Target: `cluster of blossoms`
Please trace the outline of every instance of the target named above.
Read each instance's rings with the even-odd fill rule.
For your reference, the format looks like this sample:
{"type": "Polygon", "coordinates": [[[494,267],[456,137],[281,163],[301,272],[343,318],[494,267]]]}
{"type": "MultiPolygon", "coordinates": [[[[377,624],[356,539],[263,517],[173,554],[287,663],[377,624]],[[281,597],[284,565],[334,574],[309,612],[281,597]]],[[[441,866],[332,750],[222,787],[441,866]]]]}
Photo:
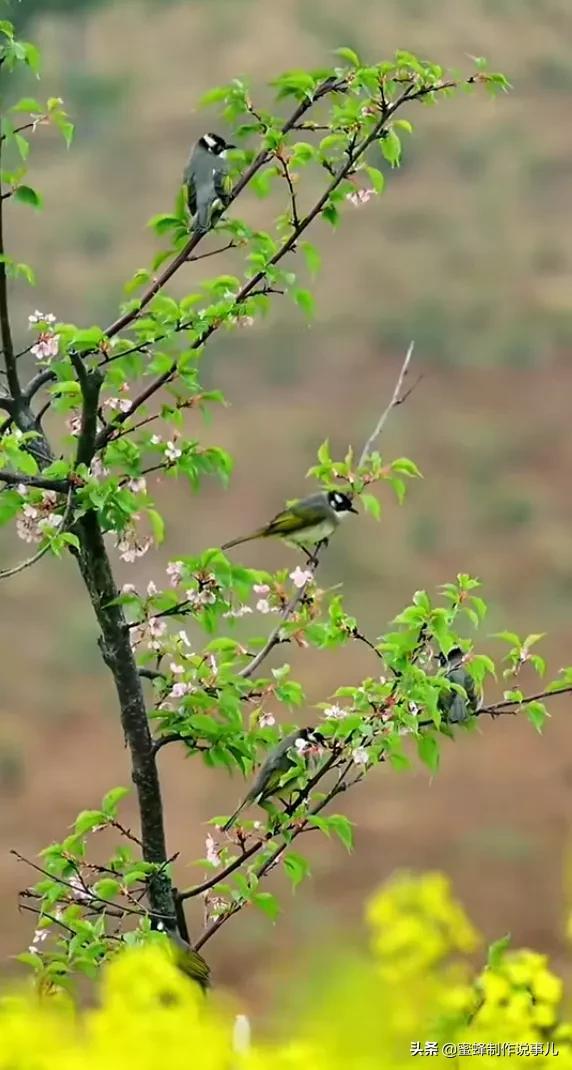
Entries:
{"type": "MultiPolygon", "coordinates": [[[[33,504],[26,501],[16,520],[17,535],[24,541],[30,543],[39,543],[50,530],[57,530],[61,525],[63,516],[55,511],[58,503],[58,495],[51,491],[46,491],[33,504]]],[[[25,498],[28,493],[28,488],[22,484],[17,489],[21,496],[25,498]]]]}
{"type": "Polygon", "coordinates": [[[29,328],[38,329],[38,336],[35,343],[31,348],[31,352],[37,359],[42,360],[49,361],[57,355],[59,350],[59,337],[52,328],[56,322],[56,318],[52,313],[45,314],[37,310],[28,317],[29,328]]]}
{"type": "Polygon", "coordinates": [[[142,536],[137,532],[136,523],[139,518],[139,514],[135,513],[132,517],[132,522],[116,537],[116,545],[122,560],[128,563],[133,563],[136,559],[145,555],[152,544],[152,540],[151,536],[142,536]]]}
{"type": "Polygon", "coordinates": [[[368,203],[372,196],[375,196],[375,190],[371,188],[365,189],[357,189],[347,194],[346,198],[354,207],[360,207],[368,203]]]}

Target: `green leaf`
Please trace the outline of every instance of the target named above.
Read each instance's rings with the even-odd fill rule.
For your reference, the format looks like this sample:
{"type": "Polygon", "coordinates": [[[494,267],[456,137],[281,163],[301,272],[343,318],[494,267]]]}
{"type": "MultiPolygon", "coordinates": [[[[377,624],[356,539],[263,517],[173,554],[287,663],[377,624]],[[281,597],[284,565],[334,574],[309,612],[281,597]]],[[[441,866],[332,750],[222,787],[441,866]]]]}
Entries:
{"type": "Polygon", "coordinates": [[[509,933],[490,944],[487,955],[487,966],[492,969],[497,969],[501,964],[505,952],[510,945],[511,938],[511,934],[509,933]]]}
{"type": "Polygon", "coordinates": [[[160,235],[167,233],[175,227],[180,227],[181,222],[177,216],[171,214],[161,213],[154,216],[148,221],[147,226],[155,230],[156,233],[160,235]]]}
{"type": "Polygon", "coordinates": [[[92,890],[95,895],[102,899],[109,900],[113,900],[121,892],[121,886],[119,880],[107,877],[98,881],[93,885],[92,890]]]}
{"type": "Polygon", "coordinates": [[[286,873],[291,882],[294,890],[310,872],[310,867],[308,861],[302,856],[294,852],[290,851],[283,857],[283,865],[286,873]]]}
{"type": "Polygon", "coordinates": [[[401,154],[401,143],[399,138],[393,130],[389,129],[380,141],[380,145],[383,156],[393,168],[398,167],[400,162],[401,154]]]}
{"type": "Polygon", "coordinates": [[[313,244],[307,241],[299,242],[300,247],[304,254],[309,272],[313,275],[316,275],[319,271],[321,267],[321,258],[319,253],[313,244]]]}
{"type": "Polygon", "coordinates": [[[328,815],[327,822],[329,827],[338,837],[347,850],[351,851],[353,847],[353,831],[352,824],[348,818],[344,815],[328,815]]]}
{"type": "Polygon", "coordinates": [[[379,500],[372,494],[363,492],[358,496],[366,511],[377,520],[379,520],[381,515],[381,506],[379,500]]]}
{"type": "Polygon", "coordinates": [[[300,288],[298,288],[293,291],[293,296],[296,303],[309,318],[312,318],[314,314],[315,304],[315,300],[312,294],[307,290],[300,288]]]}
{"type": "Polygon", "coordinates": [[[151,524],[155,543],[159,545],[164,541],[165,533],[165,524],[161,515],[155,509],[148,509],[147,511],[151,524]]]}
{"type": "Polygon", "coordinates": [[[256,892],[250,897],[250,901],[274,921],[280,912],[280,906],[275,896],[268,892],[256,892]]]}
{"type": "Polygon", "coordinates": [[[534,701],[527,704],[525,712],[527,717],[538,733],[541,734],[544,723],[546,719],[549,715],[545,705],[538,701],[534,701]]]}
{"type": "Polygon", "coordinates": [[[409,476],[413,478],[422,478],[420,470],[414,462],[408,458],[402,457],[393,461],[391,465],[392,471],[398,472],[409,476]]]}
{"type": "Polygon", "coordinates": [[[68,380],[53,384],[50,388],[50,393],[56,396],[81,396],[81,388],[79,383],[75,380],[68,380]]]}
{"type": "Polygon", "coordinates": [[[203,94],[199,99],[199,106],[208,106],[212,104],[221,102],[226,100],[232,92],[232,88],[229,86],[221,86],[217,87],[214,87],[203,94]]]}
{"type": "Polygon", "coordinates": [[[25,162],[28,158],[30,150],[30,146],[28,140],[19,133],[14,133],[14,139],[16,144],[20,155],[25,162]]]}
{"type": "Polygon", "coordinates": [[[346,46],[335,49],[333,54],[345,60],[352,66],[357,67],[361,66],[361,60],[355,51],[346,46]]]}
{"type": "Polygon", "coordinates": [[[382,193],[385,185],[385,177],[381,171],[374,167],[370,166],[366,166],[365,169],[372,184],[373,188],[378,195],[382,193]]]}
{"type": "Polygon", "coordinates": [[[14,199],[23,203],[28,204],[37,209],[42,208],[42,198],[32,187],[25,185],[19,185],[14,191],[14,199]]]}
{"type": "Polygon", "coordinates": [[[102,801],[102,810],[109,816],[115,816],[118,803],[130,793],[130,789],[123,786],[119,786],[112,789],[106,793],[102,801]]]}
{"type": "Polygon", "coordinates": [[[427,766],[432,773],[436,773],[438,769],[440,756],[438,739],[435,736],[427,733],[424,733],[417,738],[417,744],[418,754],[420,758],[427,766]]]}
{"type": "Polygon", "coordinates": [[[100,810],[84,810],[77,817],[74,825],[75,833],[81,836],[99,826],[107,824],[107,816],[100,810]]]}

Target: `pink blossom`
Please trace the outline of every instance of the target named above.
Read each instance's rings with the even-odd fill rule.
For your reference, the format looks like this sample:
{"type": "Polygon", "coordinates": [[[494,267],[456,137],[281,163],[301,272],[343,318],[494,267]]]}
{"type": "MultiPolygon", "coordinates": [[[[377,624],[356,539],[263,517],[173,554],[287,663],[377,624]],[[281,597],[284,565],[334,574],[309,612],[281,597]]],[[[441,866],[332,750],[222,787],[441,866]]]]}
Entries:
{"type": "Polygon", "coordinates": [[[265,584],[255,584],[253,587],[253,592],[261,595],[265,595],[269,593],[270,589],[269,585],[265,584]]]}
{"type": "Polygon", "coordinates": [[[185,592],[185,596],[191,608],[199,610],[205,606],[216,602],[216,596],[215,592],[206,588],[199,591],[190,589],[185,592]]]}
{"type": "Polygon", "coordinates": [[[169,463],[175,463],[182,455],[182,450],[176,446],[175,442],[169,440],[166,444],[164,455],[166,459],[169,463]]]}
{"type": "Polygon", "coordinates": [[[182,560],[169,562],[166,568],[166,573],[170,579],[171,586],[175,587],[181,581],[184,565],[182,560]]]}
{"type": "Polygon", "coordinates": [[[347,715],[347,711],[338,705],[334,704],[324,709],[324,718],[332,720],[340,720],[344,719],[347,715]]]}
{"type": "Polygon", "coordinates": [[[124,583],[121,589],[122,594],[137,594],[137,590],[134,584],[130,583],[124,583]]]}
{"type": "Polygon", "coordinates": [[[104,465],[100,456],[95,454],[90,464],[90,474],[97,479],[105,479],[109,474],[109,469],[104,465]]]}
{"type": "Polygon", "coordinates": [[[147,596],[152,597],[158,593],[158,589],[156,585],[153,581],[149,581],[147,588],[147,596]]]}
{"type": "Polygon", "coordinates": [[[40,514],[39,510],[32,505],[26,504],[16,520],[16,528],[18,536],[24,541],[30,543],[36,543],[41,541],[42,535],[38,525],[40,514]]]}
{"type": "Polygon", "coordinates": [[[223,618],[240,618],[244,616],[253,612],[252,607],[245,605],[241,605],[240,607],[226,611],[223,615],[223,618]]]}
{"type": "Polygon", "coordinates": [[[56,529],[61,526],[63,518],[60,514],[54,513],[50,513],[39,520],[38,526],[41,532],[45,532],[51,528],[56,529]]]}
{"type": "Polygon", "coordinates": [[[346,195],[346,199],[355,206],[358,207],[369,202],[370,198],[375,195],[375,190],[369,188],[367,189],[358,189],[346,195]]]}
{"type": "Polygon", "coordinates": [[[269,601],[265,598],[262,598],[257,601],[256,606],[256,610],[262,614],[266,615],[267,613],[277,612],[277,608],[270,605],[269,601]]]}
{"type": "Polygon", "coordinates": [[[176,698],[181,698],[183,697],[194,689],[190,683],[183,681],[176,681],[173,685],[169,694],[169,697],[176,698]]]}
{"type": "Polygon", "coordinates": [[[19,493],[21,497],[25,497],[28,495],[29,489],[25,484],[18,484],[16,488],[17,492],[19,493]]]}
{"type": "Polygon", "coordinates": [[[28,951],[33,954],[40,954],[38,947],[38,945],[44,942],[48,936],[48,929],[45,928],[35,930],[32,942],[28,947],[28,951]]]}
{"type": "Polygon", "coordinates": [[[148,630],[150,635],[155,638],[161,637],[165,633],[167,626],[165,620],[157,617],[150,617],[147,623],[148,630]]]}
{"type": "Polygon", "coordinates": [[[110,397],[103,402],[104,408],[108,408],[112,411],[118,411],[124,413],[128,411],[131,407],[131,402],[129,398],[110,397]]]}
{"type": "Polygon", "coordinates": [[[30,327],[33,327],[40,323],[49,325],[53,325],[56,321],[56,317],[52,313],[44,314],[38,310],[28,316],[28,322],[30,327]]]}
{"type": "Polygon", "coordinates": [[[239,315],[236,319],[237,326],[242,327],[250,327],[254,325],[255,320],[253,316],[249,315],[239,315]]]}
{"type": "Polygon", "coordinates": [[[189,649],[191,648],[191,644],[187,634],[185,630],[181,630],[177,633],[180,641],[185,646],[189,649]]]}
{"type": "Polygon", "coordinates": [[[141,476],[128,480],[126,485],[129,490],[134,494],[145,493],[147,489],[147,485],[145,477],[141,476]]]}
{"type": "Polygon", "coordinates": [[[183,674],[185,670],[183,666],[175,662],[171,662],[169,667],[171,672],[175,675],[183,674]]]}
{"type": "Polygon", "coordinates": [[[151,537],[139,538],[134,526],[128,526],[121,534],[117,536],[116,543],[121,559],[129,563],[133,563],[138,558],[144,555],[149,549],[152,543],[151,537]]]}
{"type": "Polygon", "coordinates": [[[58,354],[59,346],[59,336],[50,331],[40,331],[36,342],[31,348],[31,352],[37,359],[49,361],[58,354]]]}
{"type": "Polygon", "coordinates": [[[218,852],[218,846],[213,836],[209,833],[206,838],[205,845],[206,843],[206,858],[212,865],[216,867],[220,866],[221,862],[220,856],[218,852]]]}
{"type": "Polygon", "coordinates": [[[276,724],[276,720],[273,714],[269,712],[265,712],[260,714],[258,718],[258,725],[260,728],[273,726],[276,724]]]}
{"type": "Polygon", "coordinates": [[[161,444],[162,440],[161,436],[157,434],[153,434],[150,439],[150,443],[155,446],[161,444]]]}
{"type": "Polygon", "coordinates": [[[364,766],[368,764],[369,760],[369,754],[368,749],[362,746],[358,746],[352,750],[352,759],[355,764],[364,766]]]}
{"type": "Polygon", "coordinates": [[[300,589],[302,588],[313,579],[313,573],[309,570],[305,570],[298,566],[297,566],[294,571],[289,574],[291,580],[296,588],[300,589]]]}

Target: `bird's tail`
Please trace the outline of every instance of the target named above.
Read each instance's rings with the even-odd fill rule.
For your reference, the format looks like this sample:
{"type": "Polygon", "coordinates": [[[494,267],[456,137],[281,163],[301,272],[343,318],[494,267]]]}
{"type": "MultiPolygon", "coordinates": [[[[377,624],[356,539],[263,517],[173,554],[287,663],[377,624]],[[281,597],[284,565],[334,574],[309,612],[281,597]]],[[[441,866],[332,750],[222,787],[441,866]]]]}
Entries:
{"type": "Polygon", "coordinates": [[[193,230],[198,234],[203,235],[209,231],[211,215],[211,207],[208,202],[200,203],[197,200],[197,209],[194,221],[193,222],[193,230]]]}
{"type": "Polygon", "coordinates": [[[261,537],[263,533],[263,529],[261,529],[248,535],[239,537],[236,538],[227,542],[221,546],[221,550],[226,550],[241,544],[255,539],[261,537]]]}
{"type": "Polygon", "coordinates": [[[234,812],[228,819],[224,826],[223,825],[221,831],[226,832],[233,826],[243,809],[248,805],[249,799],[247,798],[242,801],[238,807],[234,812]]]}

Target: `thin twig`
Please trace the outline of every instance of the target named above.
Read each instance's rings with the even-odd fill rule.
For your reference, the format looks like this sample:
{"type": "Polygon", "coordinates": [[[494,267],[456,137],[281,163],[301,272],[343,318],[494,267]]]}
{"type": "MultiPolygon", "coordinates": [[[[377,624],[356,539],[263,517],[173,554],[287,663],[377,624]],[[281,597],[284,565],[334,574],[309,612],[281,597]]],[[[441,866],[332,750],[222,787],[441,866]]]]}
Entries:
{"type": "Polygon", "coordinates": [[[296,194],[287,161],[282,155],[277,154],[276,157],[281,167],[289,189],[291,206],[292,224],[295,229],[299,229],[300,223],[297,208],[296,194]]]}
{"type": "Polygon", "coordinates": [[[389,403],[382,413],[373,431],[364,445],[357,467],[361,467],[366,461],[373,451],[376,442],[383,430],[386,422],[392,410],[407,400],[411,393],[412,388],[403,394],[402,393],[404,382],[408,372],[414,348],[414,343],[412,340],[409,346],[398,377],[392,397],[389,403]]]}
{"type": "Polygon", "coordinates": [[[189,262],[194,262],[206,259],[214,256],[220,254],[220,253],[236,247],[236,243],[231,240],[226,244],[208,252],[196,255],[191,255],[187,258],[189,262]]]}

